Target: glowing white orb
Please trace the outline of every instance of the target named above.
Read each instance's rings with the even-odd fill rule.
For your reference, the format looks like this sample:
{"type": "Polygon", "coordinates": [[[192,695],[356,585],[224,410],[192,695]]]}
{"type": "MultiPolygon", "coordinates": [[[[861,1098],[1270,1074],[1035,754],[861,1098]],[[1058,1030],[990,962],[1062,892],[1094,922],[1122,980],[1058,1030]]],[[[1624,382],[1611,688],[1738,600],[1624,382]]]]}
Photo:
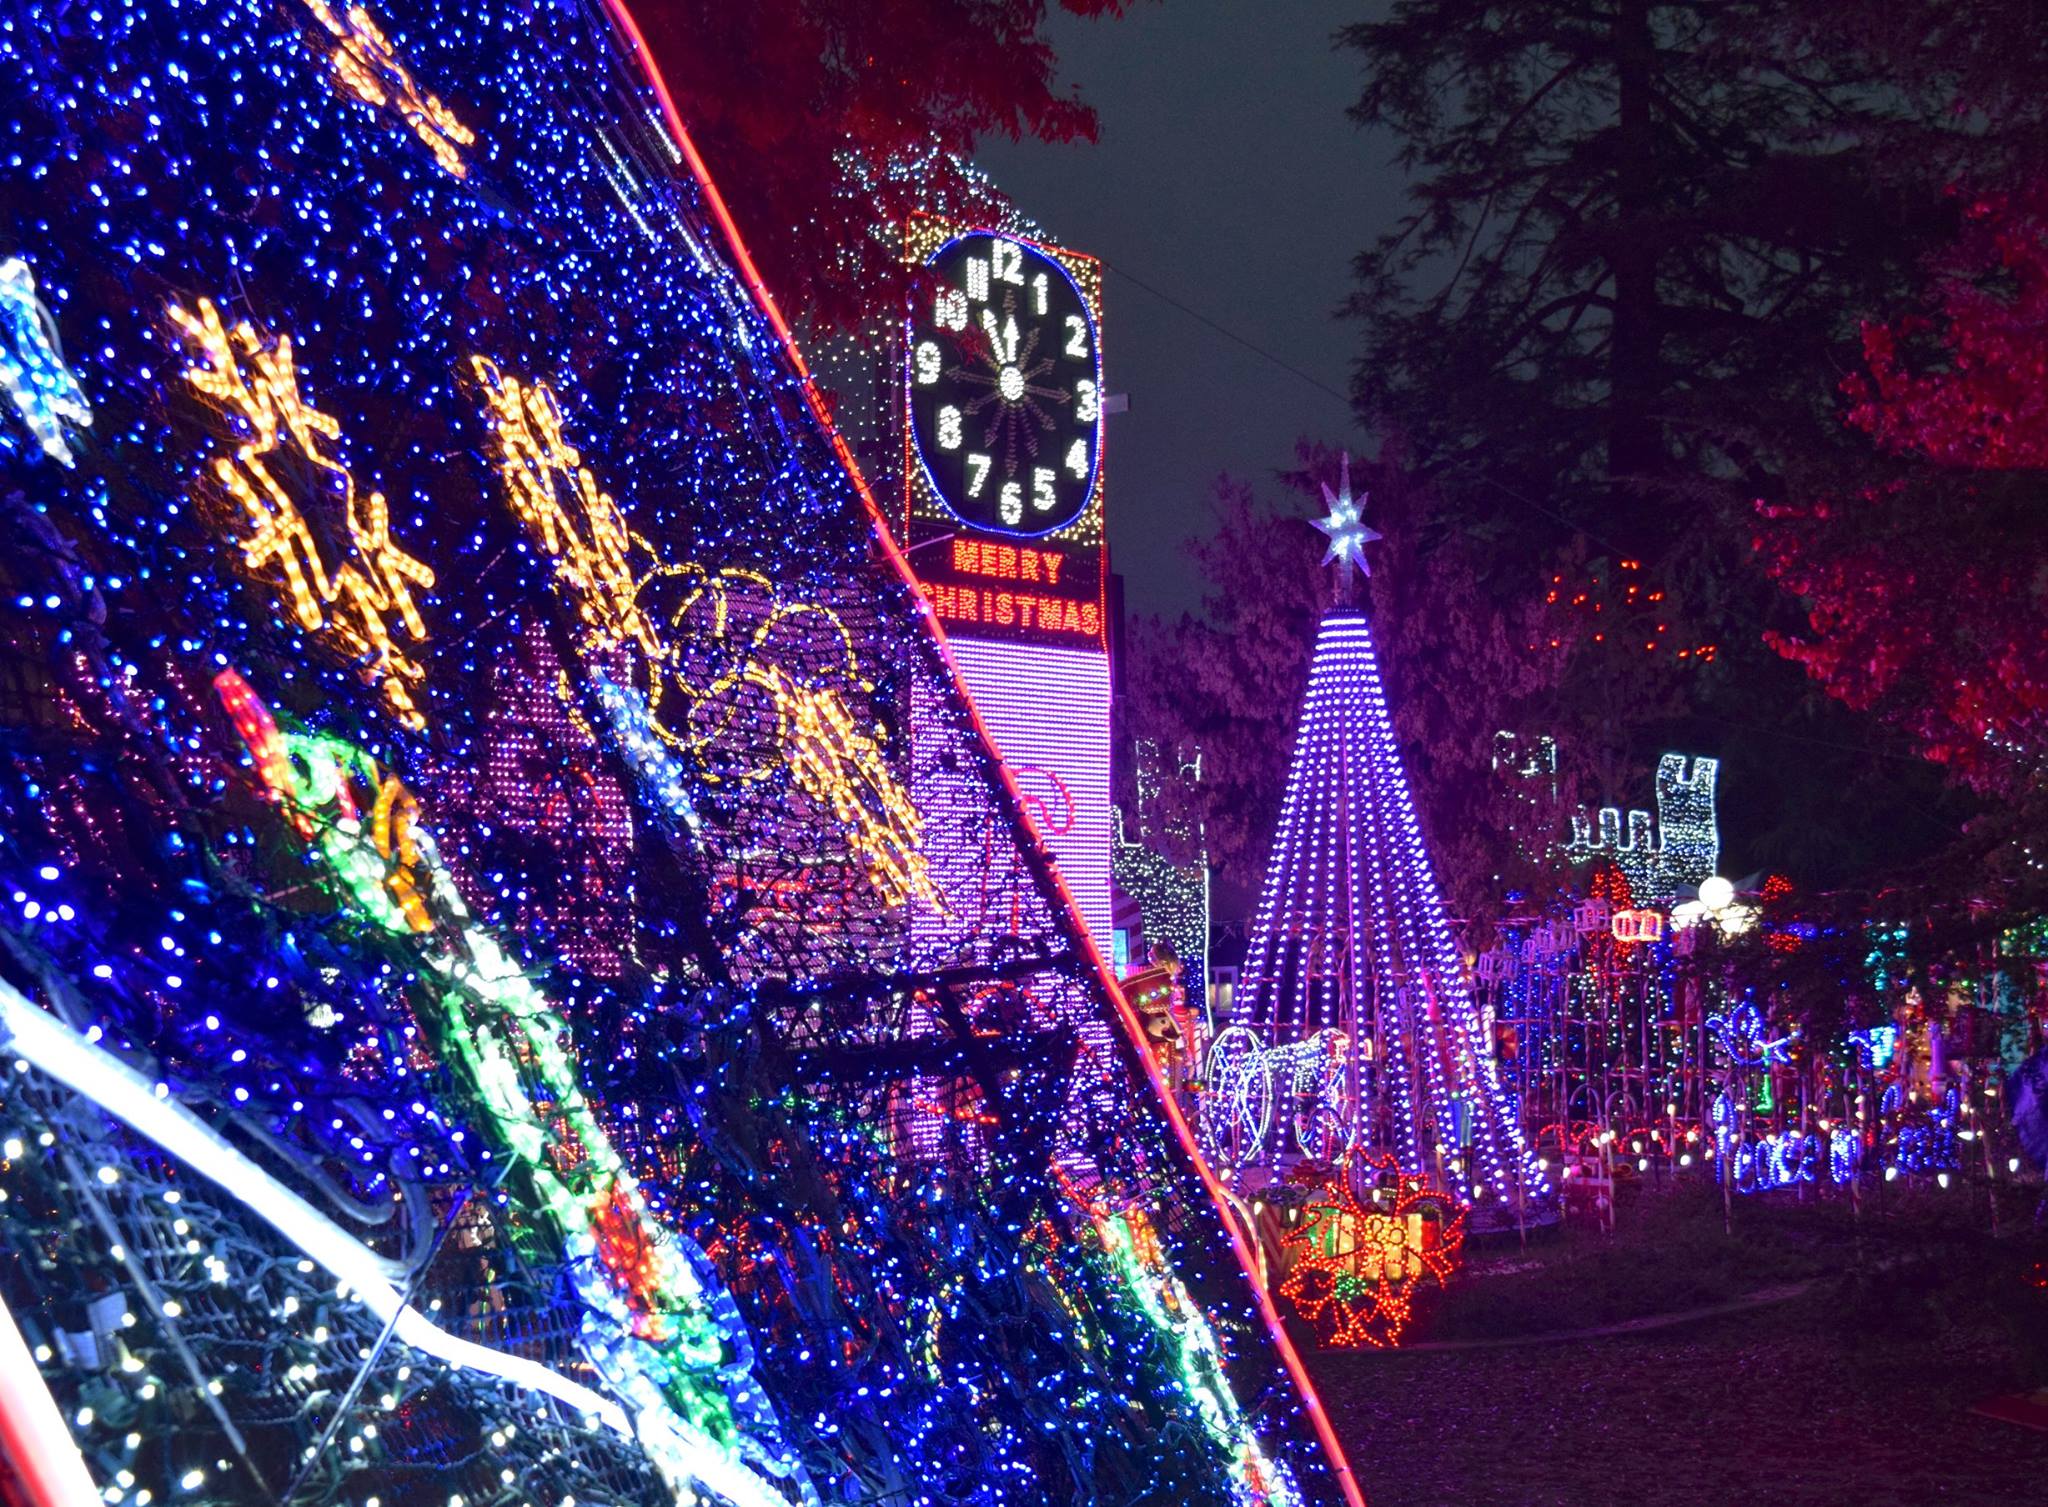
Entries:
{"type": "Polygon", "coordinates": [[[1710,876],[1699,885],[1699,901],[1711,911],[1718,911],[1726,908],[1734,900],[1735,890],[1730,880],[1720,876],[1710,876]]]}

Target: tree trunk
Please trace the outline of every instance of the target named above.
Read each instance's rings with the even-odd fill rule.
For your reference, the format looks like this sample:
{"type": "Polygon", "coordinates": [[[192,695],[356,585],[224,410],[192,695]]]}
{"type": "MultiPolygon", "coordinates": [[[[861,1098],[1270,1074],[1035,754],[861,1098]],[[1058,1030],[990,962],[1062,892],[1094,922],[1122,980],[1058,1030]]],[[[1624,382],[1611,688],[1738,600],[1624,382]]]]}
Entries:
{"type": "Polygon", "coordinates": [[[1643,553],[1643,544],[1656,536],[1653,509],[1642,489],[1662,468],[1664,448],[1655,416],[1661,391],[1657,244],[1653,223],[1658,168],[1651,87],[1657,61],[1648,0],[1618,0],[1613,35],[1617,95],[1616,154],[1616,216],[1608,257],[1613,286],[1607,470],[1615,527],[1610,534],[1643,553]]]}

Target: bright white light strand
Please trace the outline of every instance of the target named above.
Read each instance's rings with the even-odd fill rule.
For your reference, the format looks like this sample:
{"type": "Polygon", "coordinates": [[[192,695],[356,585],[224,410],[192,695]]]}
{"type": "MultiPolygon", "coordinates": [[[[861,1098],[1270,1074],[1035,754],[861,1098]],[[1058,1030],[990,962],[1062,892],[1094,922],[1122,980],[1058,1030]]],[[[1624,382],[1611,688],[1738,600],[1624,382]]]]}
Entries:
{"type": "Polygon", "coordinates": [[[38,297],[33,271],[20,257],[0,261],[0,385],[43,454],[65,466],[73,466],[75,457],[70,445],[71,430],[91,426],[92,412],[76,379],[62,357],[54,322],[38,297]]]}
{"type": "Polygon", "coordinates": [[[327,1269],[383,1323],[398,1315],[394,1333],[403,1343],[457,1367],[479,1370],[557,1399],[630,1437],[633,1432],[619,1404],[530,1360],[475,1344],[445,1332],[404,1302],[396,1283],[404,1270],[366,1246],[225,1141],[213,1129],[174,1100],[159,1097],[149,1080],[101,1047],[93,1045],[0,980],[0,1046],[85,1097],[242,1202],[311,1259],[327,1269]]]}

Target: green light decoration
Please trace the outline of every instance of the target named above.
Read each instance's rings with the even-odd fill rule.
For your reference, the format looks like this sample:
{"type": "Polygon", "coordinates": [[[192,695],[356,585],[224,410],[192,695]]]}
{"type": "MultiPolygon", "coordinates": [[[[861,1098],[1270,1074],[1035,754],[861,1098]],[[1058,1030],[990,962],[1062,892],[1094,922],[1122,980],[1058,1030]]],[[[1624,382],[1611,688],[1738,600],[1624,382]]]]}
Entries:
{"type": "Polygon", "coordinates": [[[689,1260],[682,1238],[658,1224],[581,1088],[568,1024],[488,931],[474,923],[408,790],[366,753],[334,735],[282,730],[245,678],[229,669],[215,678],[216,689],[285,817],[320,853],[358,921],[416,944],[424,973],[445,981],[421,1015],[437,1049],[467,1085],[487,1129],[515,1162],[537,1212],[558,1238],[586,1312],[582,1338],[593,1363],[632,1414],[636,1434],[682,1504],[706,1490],[738,1507],[812,1507],[818,1499],[753,1374],[752,1350],[742,1320],[708,1262],[689,1260]]]}
{"type": "Polygon", "coordinates": [[[1210,1437],[1231,1460],[1237,1499],[1270,1507],[1301,1507],[1292,1477],[1269,1458],[1225,1377],[1220,1349],[1212,1326],[1165,1258],[1156,1232],[1142,1210],[1130,1209],[1112,1215],[1095,1212],[1095,1228],[1114,1271],[1173,1357],[1173,1371],[1210,1437]]]}

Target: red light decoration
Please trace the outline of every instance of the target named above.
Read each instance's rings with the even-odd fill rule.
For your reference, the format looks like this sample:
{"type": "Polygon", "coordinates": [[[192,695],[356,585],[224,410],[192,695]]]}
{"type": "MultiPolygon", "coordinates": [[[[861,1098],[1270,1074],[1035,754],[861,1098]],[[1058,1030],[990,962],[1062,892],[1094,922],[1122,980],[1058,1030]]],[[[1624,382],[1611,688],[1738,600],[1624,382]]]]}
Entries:
{"type": "Polygon", "coordinates": [[[281,806],[302,838],[312,838],[311,820],[287,798],[293,786],[290,760],[281,734],[267,706],[239,672],[231,668],[216,674],[213,684],[230,719],[248,749],[264,787],[281,806]]]}
{"type": "Polygon", "coordinates": [[[1610,920],[1611,933],[1616,941],[1629,944],[1657,942],[1662,939],[1664,932],[1664,918],[1661,912],[1651,909],[1638,909],[1628,908],[1615,911],[1610,920]]]}
{"type": "Polygon", "coordinates": [[[663,1260],[627,1188],[614,1182],[598,1199],[591,1210],[591,1230],[599,1260],[626,1302],[636,1336],[657,1344],[668,1338],[670,1328],[662,1311],[663,1260]]]}
{"type": "Polygon", "coordinates": [[[1067,558],[1058,551],[956,538],[952,544],[952,565],[957,572],[1000,579],[1058,585],[1067,558]]]}
{"type": "Polygon", "coordinates": [[[1642,563],[1631,558],[1593,564],[1584,583],[1567,584],[1562,573],[1554,574],[1544,601],[1555,610],[1552,621],[1555,631],[1548,639],[1548,648],[1559,649],[1591,627],[1592,642],[1605,643],[1611,631],[1618,644],[1640,643],[1644,653],[1671,652],[1676,659],[1710,662],[1717,657],[1717,645],[1708,642],[1673,648],[1665,591],[1650,587],[1641,577],[1642,563]]]}
{"type": "Polygon", "coordinates": [[[1391,1207],[1369,1206],[1361,1202],[1343,1173],[1324,1187],[1322,1200],[1307,1205],[1301,1223],[1282,1234],[1282,1252],[1291,1262],[1278,1290],[1315,1327],[1323,1345],[1332,1348],[1396,1348],[1410,1319],[1416,1290],[1427,1277],[1445,1286],[1461,1261],[1466,1211],[1420,1176],[1398,1173],[1391,1207]]]}
{"type": "Polygon", "coordinates": [[[1093,641],[1099,638],[1102,628],[1101,610],[1095,602],[1056,596],[930,583],[922,587],[936,615],[944,622],[1036,629],[1093,641]]]}

